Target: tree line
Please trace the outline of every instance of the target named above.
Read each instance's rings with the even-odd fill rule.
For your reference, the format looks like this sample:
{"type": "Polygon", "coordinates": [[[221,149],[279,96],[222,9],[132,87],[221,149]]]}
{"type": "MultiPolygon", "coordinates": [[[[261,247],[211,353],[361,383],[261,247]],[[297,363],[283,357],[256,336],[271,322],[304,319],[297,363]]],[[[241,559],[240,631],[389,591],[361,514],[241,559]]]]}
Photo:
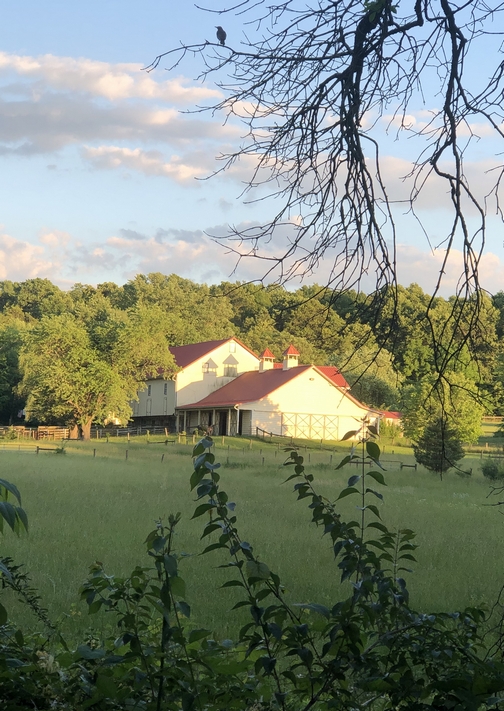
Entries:
{"type": "Polygon", "coordinates": [[[168,378],[176,372],[176,365],[167,347],[236,336],[257,353],[269,346],[278,359],[289,344],[294,343],[301,355],[299,362],[338,366],[351,386],[354,395],[369,406],[403,411],[406,434],[416,440],[429,422],[443,413],[465,443],[477,439],[481,415],[504,413],[504,291],[492,297],[479,295],[477,320],[471,321],[471,301],[428,296],[417,284],[368,294],[353,291],[339,292],[315,285],[289,290],[277,285],[223,282],[212,287],[173,275],[155,273],[139,275],[122,286],[107,281],[94,287],[77,283],[66,292],[46,279],[0,282],[0,423],[17,423],[19,412],[25,408],[28,420],[45,424],[60,423],[77,428],[86,437],[93,422],[101,423],[112,414],[125,421],[131,416],[130,404],[143,381],[161,368],[168,378]]]}

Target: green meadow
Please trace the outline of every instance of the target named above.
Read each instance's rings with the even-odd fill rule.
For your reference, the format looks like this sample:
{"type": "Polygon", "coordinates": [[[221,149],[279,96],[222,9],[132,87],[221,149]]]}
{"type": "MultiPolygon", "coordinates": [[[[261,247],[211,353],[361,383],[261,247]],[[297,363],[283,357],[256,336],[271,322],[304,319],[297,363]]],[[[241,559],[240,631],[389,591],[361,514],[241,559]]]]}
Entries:
{"type": "MultiPolygon", "coordinates": [[[[190,520],[196,504],[189,488],[192,444],[116,440],[68,443],[65,455],[33,450],[0,449],[0,476],[18,485],[30,523],[30,534],[17,538],[8,530],[0,540],[1,554],[23,563],[52,618],[60,620],[63,631],[73,639],[90,626],[85,606],[78,601],[78,590],[94,560],[102,561],[110,574],[125,575],[136,565],[149,565],[143,542],[157,520],[179,510],[182,514],[176,549],[188,554],[181,567],[195,624],[209,626],[226,637],[240,624],[240,613],[230,611],[238,596],[234,588],[221,588],[229,573],[217,566],[227,562],[223,551],[197,555],[210,540],[199,541],[205,518],[190,520]]],[[[376,499],[383,521],[391,528],[411,528],[416,531],[418,548],[413,573],[407,575],[413,606],[422,611],[453,610],[474,605],[492,606],[504,581],[504,563],[501,551],[504,529],[504,518],[497,507],[488,506],[489,485],[481,476],[479,454],[468,455],[462,462],[464,469],[473,468],[470,478],[448,473],[443,480],[421,468],[399,468],[414,461],[409,449],[388,444],[383,455],[387,487],[379,487],[384,497],[383,503],[376,499]]],[[[284,467],[285,452],[273,444],[226,439],[224,446],[219,438],[214,451],[221,464],[221,486],[235,503],[240,533],[271,568],[280,574],[290,601],[332,603],[343,594],[328,540],[310,521],[309,500],[297,501],[291,483],[283,483],[291,471],[284,467]]],[[[344,455],[344,447],[319,449],[315,447],[304,452],[307,469],[315,475],[315,486],[325,495],[335,500],[350,476],[358,472],[354,466],[335,471],[336,464],[344,455]]],[[[6,591],[2,594],[13,619],[30,624],[25,611],[6,591]]],[[[343,516],[353,516],[358,500],[352,496],[340,501],[343,516]]],[[[109,623],[106,614],[91,618],[97,630],[109,623]]]]}

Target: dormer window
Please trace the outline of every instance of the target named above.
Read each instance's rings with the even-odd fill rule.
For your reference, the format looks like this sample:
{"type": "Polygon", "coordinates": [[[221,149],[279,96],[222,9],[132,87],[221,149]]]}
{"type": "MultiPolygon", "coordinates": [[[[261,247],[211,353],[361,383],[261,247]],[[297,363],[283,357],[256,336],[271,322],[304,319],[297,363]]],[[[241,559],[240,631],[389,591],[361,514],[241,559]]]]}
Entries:
{"type": "Polygon", "coordinates": [[[229,352],[231,353],[235,353],[236,351],[236,342],[232,341],[230,341],[229,346],[229,352]]]}
{"type": "Polygon", "coordinates": [[[235,365],[225,365],[224,368],[224,377],[236,377],[237,375],[237,366],[235,365]]]}

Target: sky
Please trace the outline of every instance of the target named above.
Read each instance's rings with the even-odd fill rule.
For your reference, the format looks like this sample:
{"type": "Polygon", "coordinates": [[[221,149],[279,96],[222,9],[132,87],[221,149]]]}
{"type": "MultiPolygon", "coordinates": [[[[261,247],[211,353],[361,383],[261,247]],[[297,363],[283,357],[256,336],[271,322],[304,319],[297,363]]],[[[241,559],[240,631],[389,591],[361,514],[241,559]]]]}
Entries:
{"type": "MultiPolygon", "coordinates": [[[[201,66],[191,57],[174,71],[167,71],[164,64],[151,74],[141,70],[159,54],[179,44],[213,40],[217,21],[225,25],[229,42],[237,42],[245,31],[240,16],[221,19],[199,10],[190,2],[152,0],[147,4],[123,0],[21,0],[3,6],[0,39],[0,278],[18,281],[36,277],[48,278],[66,290],[77,282],[96,285],[107,280],[122,284],[139,273],[157,272],[172,273],[201,282],[260,279],[265,263],[245,259],[237,265],[234,253],[211,236],[224,237],[229,226],[248,227],[270,217],[272,209],[265,203],[248,203],[242,193],[248,167],[245,163],[226,173],[205,179],[221,165],[215,157],[238,146],[244,130],[240,125],[206,113],[186,113],[197,105],[208,105],[223,97],[211,80],[204,83],[196,79],[201,66]]],[[[431,292],[444,255],[441,245],[449,224],[445,189],[433,182],[428,185],[419,207],[428,235],[401,209],[397,211],[399,280],[404,286],[414,281],[431,292]]],[[[384,125],[381,135],[384,172],[401,200],[405,189],[400,177],[408,172],[411,148],[384,125]]],[[[503,288],[503,233],[500,221],[491,217],[487,245],[480,269],[481,285],[493,293],[503,288]]],[[[481,136],[467,169],[485,189],[496,148],[482,130],[481,136]]],[[[445,277],[444,296],[454,293],[461,266],[461,253],[455,249],[445,277]]],[[[322,284],[332,266],[327,259],[310,279],[322,284]]],[[[421,108],[409,118],[416,126],[427,119],[431,106],[421,108]]],[[[287,237],[279,233],[263,251],[268,256],[287,237]]]]}

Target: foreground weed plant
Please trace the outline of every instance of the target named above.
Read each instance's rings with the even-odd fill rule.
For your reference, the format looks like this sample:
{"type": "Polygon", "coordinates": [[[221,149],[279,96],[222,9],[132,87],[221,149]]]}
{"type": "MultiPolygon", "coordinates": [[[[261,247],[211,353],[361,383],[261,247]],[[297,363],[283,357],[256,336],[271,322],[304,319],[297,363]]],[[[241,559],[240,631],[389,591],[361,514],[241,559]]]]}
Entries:
{"type": "MultiPolygon", "coordinates": [[[[25,594],[25,603],[36,608],[47,629],[46,635],[26,635],[3,619],[0,628],[0,695],[5,709],[79,709],[149,711],[215,711],[227,709],[301,711],[318,710],[365,711],[448,709],[463,710],[504,709],[504,666],[500,644],[490,653],[481,630],[489,622],[481,610],[471,608],[455,614],[419,614],[410,607],[406,580],[416,549],[412,530],[390,531],[381,520],[379,506],[386,483],[373,428],[363,422],[361,429],[347,434],[360,440],[337,468],[353,463],[358,471],[333,501],[321,495],[298,450],[287,450],[285,464],[297,498],[307,504],[312,522],[319,526],[334,550],[334,559],[346,597],[331,607],[310,601],[288,604],[280,577],[240,534],[235,504],[221,487],[220,468],[211,449],[212,439],[204,438],[194,448],[190,487],[197,494],[193,518],[203,519],[201,538],[207,542],[202,554],[223,555],[220,567],[229,573],[223,587],[237,590],[235,609],[244,608],[249,617],[234,640],[218,641],[211,630],[198,628],[193,621],[180,571],[184,556],[174,546],[181,515],[173,514],[159,522],[146,540],[149,563],[123,578],[108,575],[101,563],[94,563],[80,593],[92,615],[103,609],[114,622],[115,634],[103,640],[91,634],[75,649],[70,649],[42,612],[35,594],[25,594]],[[340,500],[354,496],[357,504],[355,520],[345,520],[338,509],[340,500]]],[[[4,584],[8,574],[22,591],[20,570],[5,558],[2,570],[4,584]]]]}

